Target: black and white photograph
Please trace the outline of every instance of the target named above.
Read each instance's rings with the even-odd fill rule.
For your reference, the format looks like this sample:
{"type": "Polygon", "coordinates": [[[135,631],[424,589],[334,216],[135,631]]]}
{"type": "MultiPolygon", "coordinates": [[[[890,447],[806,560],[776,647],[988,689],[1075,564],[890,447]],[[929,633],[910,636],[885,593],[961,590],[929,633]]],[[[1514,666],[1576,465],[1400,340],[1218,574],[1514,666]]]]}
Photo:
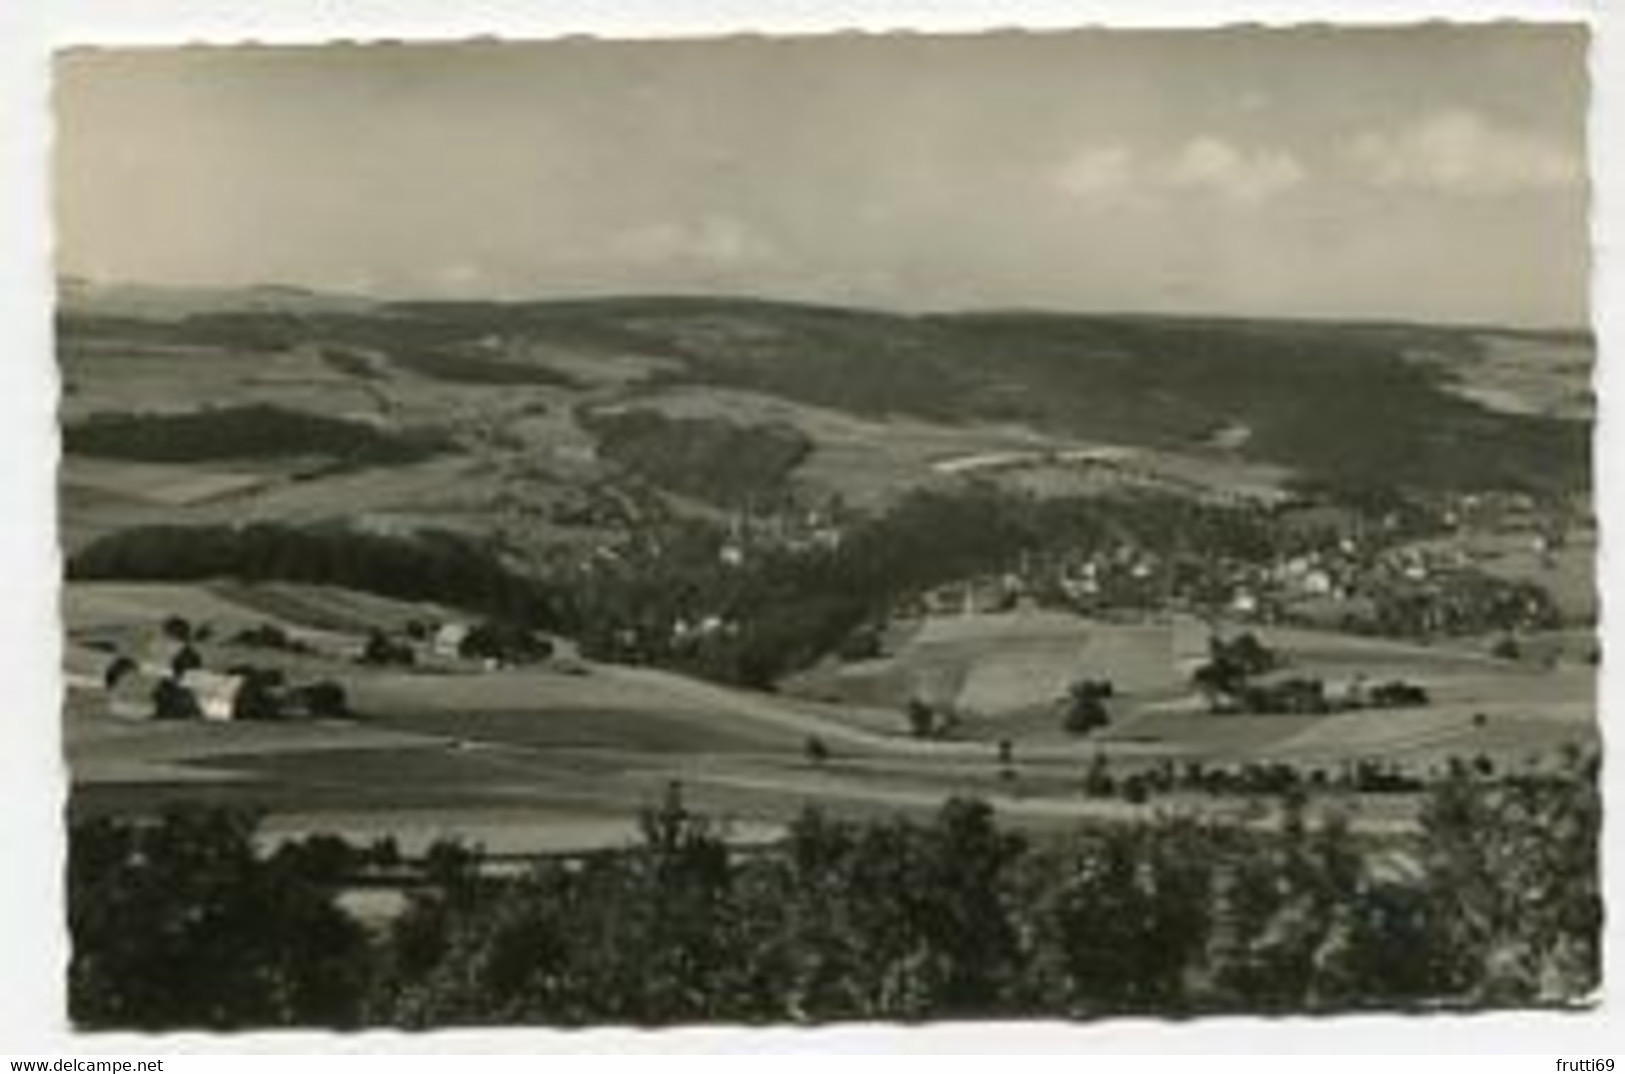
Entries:
{"type": "Polygon", "coordinates": [[[1598,605],[1586,24],[1262,26],[62,47],[51,74],[64,810],[65,1018],[79,1033],[1053,1022],[1593,1010],[1603,994],[1598,605]]]}

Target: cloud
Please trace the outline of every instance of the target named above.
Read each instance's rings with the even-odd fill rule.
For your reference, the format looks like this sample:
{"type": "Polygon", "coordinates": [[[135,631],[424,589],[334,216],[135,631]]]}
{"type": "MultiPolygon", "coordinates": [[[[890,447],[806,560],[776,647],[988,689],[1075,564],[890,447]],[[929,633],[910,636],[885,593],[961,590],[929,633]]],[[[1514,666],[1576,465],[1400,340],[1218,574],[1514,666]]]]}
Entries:
{"type": "Polygon", "coordinates": [[[1239,205],[1258,205],[1303,183],[1306,171],[1292,153],[1278,149],[1245,150],[1215,137],[1203,136],[1190,141],[1171,160],[1161,176],[1164,185],[1177,190],[1207,190],[1239,205]]]}
{"type": "Polygon", "coordinates": [[[1486,195],[1570,188],[1584,179],[1584,167],[1578,153],[1548,138],[1492,123],[1468,109],[1451,109],[1434,112],[1407,126],[1392,131],[1368,131],[1357,136],[1348,146],[1348,156],[1370,181],[1381,187],[1425,189],[1457,194],[1486,195]]]}
{"type": "Polygon", "coordinates": [[[469,295],[479,293],[489,286],[490,281],[484,268],[478,264],[467,261],[454,261],[441,266],[433,275],[433,282],[442,291],[450,294],[469,295]]]}
{"type": "Polygon", "coordinates": [[[1119,145],[1083,147],[1065,159],[1055,170],[1052,178],[1056,187],[1070,196],[1085,200],[1114,197],[1132,191],[1136,183],[1134,158],[1130,151],[1119,145]]]}
{"type": "Polygon", "coordinates": [[[610,250],[618,259],[647,266],[675,264],[717,266],[721,267],[760,262],[772,257],[776,249],[770,241],[737,219],[727,216],[710,216],[694,221],[667,221],[648,224],[625,231],[610,240],[610,250]]]}
{"type": "Polygon", "coordinates": [[[1119,145],[1084,147],[1067,156],[1051,172],[1052,185],[1072,199],[1100,208],[1133,204],[1150,204],[1167,194],[1207,194],[1231,206],[1247,208],[1258,205],[1303,183],[1308,173],[1292,153],[1278,148],[1243,149],[1215,136],[1199,136],[1172,151],[1152,156],[1139,155],[1119,145]]]}

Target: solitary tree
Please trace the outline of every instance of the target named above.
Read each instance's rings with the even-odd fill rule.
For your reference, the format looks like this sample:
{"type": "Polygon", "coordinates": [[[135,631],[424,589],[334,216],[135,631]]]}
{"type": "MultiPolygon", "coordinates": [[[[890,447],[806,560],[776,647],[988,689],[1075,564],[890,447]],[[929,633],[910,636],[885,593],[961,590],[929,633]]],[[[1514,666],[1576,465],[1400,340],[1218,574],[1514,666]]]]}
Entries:
{"type": "Polygon", "coordinates": [[[155,719],[166,720],[196,719],[202,716],[201,708],[194,692],[172,677],[165,677],[159,681],[153,691],[152,698],[155,719]]]}
{"type": "Polygon", "coordinates": [[[104,673],[103,679],[105,688],[111,690],[127,675],[138,670],[138,665],[130,657],[121,654],[110,663],[104,673]]]}
{"type": "Polygon", "coordinates": [[[920,698],[916,697],[910,699],[906,708],[906,714],[911,734],[916,738],[930,738],[936,730],[936,715],[932,707],[920,698]]]}
{"type": "Polygon", "coordinates": [[[1084,679],[1073,684],[1069,689],[1064,704],[1063,727],[1068,733],[1082,735],[1109,724],[1110,716],[1105,704],[1105,699],[1111,697],[1115,689],[1109,680],[1084,679]]]}
{"type": "Polygon", "coordinates": [[[176,653],[172,659],[170,669],[173,676],[177,679],[183,678],[187,672],[201,668],[203,663],[200,652],[189,643],[185,643],[176,653]]]}
{"type": "Polygon", "coordinates": [[[1011,739],[1005,738],[999,740],[997,748],[1001,779],[1009,780],[1015,778],[1014,761],[1014,745],[1011,739]]]}

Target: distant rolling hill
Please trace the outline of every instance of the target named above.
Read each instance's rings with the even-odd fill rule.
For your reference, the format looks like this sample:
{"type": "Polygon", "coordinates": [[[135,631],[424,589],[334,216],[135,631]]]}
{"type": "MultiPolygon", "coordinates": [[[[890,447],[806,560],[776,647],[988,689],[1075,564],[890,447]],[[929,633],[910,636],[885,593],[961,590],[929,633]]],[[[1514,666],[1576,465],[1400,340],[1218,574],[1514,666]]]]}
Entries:
{"type": "Polygon", "coordinates": [[[317,291],[297,286],[266,284],[250,287],[173,287],[136,283],[98,282],[76,277],[66,277],[58,281],[58,309],[69,315],[177,321],[192,316],[223,312],[299,313],[344,311],[360,312],[373,308],[375,302],[364,297],[317,291]]]}
{"type": "MultiPolygon", "coordinates": [[[[1590,424],[1583,412],[1520,405],[1515,393],[1534,383],[1541,397],[1570,399],[1586,393],[1592,343],[1584,335],[1402,325],[1007,312],[912,315],[746,299],[652,297],[519,303],[405,302],[363,306],[307,299],[269,306],[257,288],[235,310],[222,305],[143,329],[146,338],[260,349],[314,342],[369,348],[416,370],[432,359],[439,379],[458,380],[461,360],[488,382],[491,365],[545,364],[545,354],[653,360],[659,366],[641,388],[675,385],[727,387],[869,417],[899,415],[953,423],[1013,423],[1055,435],[1168,450],[1216,451],[1337,481],[1437,488],[1585,489],[1589,484],[1590,424]],[[1542,364],[1525,362],[1495,393],[1473,392],[1492,340],[1502,369],[1508,347],[1575,359],[1550,361],[1552,376],[1575,384],[1541,384],[1542,364]]],[[[123,330],[91,301],[64,305],[63,332],[123,330]]]]}

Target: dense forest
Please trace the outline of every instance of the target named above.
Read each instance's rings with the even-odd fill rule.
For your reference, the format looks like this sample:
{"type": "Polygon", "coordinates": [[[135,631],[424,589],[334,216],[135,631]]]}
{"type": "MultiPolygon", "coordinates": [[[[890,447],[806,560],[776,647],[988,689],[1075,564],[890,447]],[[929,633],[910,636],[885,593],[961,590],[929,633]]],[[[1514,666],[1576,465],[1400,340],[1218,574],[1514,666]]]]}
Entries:
{"type": "Polygon", "coordinates": [[[1594,760],[1576,760],[1565,770],[1484,779],[1458,773],[1430,787],[1414,834],[1362,838],[1334,815],[1308,821],[1299,798],[1285,800],[1280,824],[1266,830],[1172,816],[1044,836],[1010,831],[978,800],[949,800],[931,820],[844,821],[807,811],[775,846],[744,852],[729,845],[725,827],[687,810],[677,789],[643,815],[641,842],[626,849],[539,862],[522,877],[482,870],[479,848],[440,842],[413,865],[406,909],[386,924],[363,927],[334,901],[341,890],[402,871],[393,844],[356,847],[328,835],[257,850],[251,816],[191,810],[148,821],[97,819],[73,825],[69,871],[71,1016],[84,1028],[530,1024],[765,1022],[1154,1015],[1567,1005],[1586,1001],[1599,985],[1601,901],[1597,843],[1601,813],[1594,760]]]}
{"type": "Polygon", "coordinates": [[[556,594],[547,586],[510,570],[490,546],[447,531],[422,531],[406,536],[370,533],[339,526],[304,528],[268,522],[239,526],[145,526],[118,531],[89,544],[67,561],[68,580],[129,579],[172,581],[230,578],[246,581],[289,581],[337,585],[399,599],[435,601],[472,610],[542,630],[569,625],[556,594]]]}
{"type": "Polygon", "coordinates": [[[792,494],[788,484],[791,474],[812,451],[811,441],[795,427],[783,424],[744,424],[722,419],[673,417],[656,410],[636,409],[607,412],[583,408],[577,411],[578,420],[597,437],[600,453],[626,470],[660,487],[724,507],[754,506],[758,509],[790,501],[792,494]]]}
{"type": "Polygon", "coordinates": [[[416,462],[444,452],[451,446],[444,437],[425,431],[392,431],[354,420],[326,416],[264,404],[248,404],[177,413],[98,413],[63,428],[64,449],[69,453],[150,462],[194,462],[220,460],[271,459],[298,456],[317,456],[355,465],[389,465],[416,462]]]}

